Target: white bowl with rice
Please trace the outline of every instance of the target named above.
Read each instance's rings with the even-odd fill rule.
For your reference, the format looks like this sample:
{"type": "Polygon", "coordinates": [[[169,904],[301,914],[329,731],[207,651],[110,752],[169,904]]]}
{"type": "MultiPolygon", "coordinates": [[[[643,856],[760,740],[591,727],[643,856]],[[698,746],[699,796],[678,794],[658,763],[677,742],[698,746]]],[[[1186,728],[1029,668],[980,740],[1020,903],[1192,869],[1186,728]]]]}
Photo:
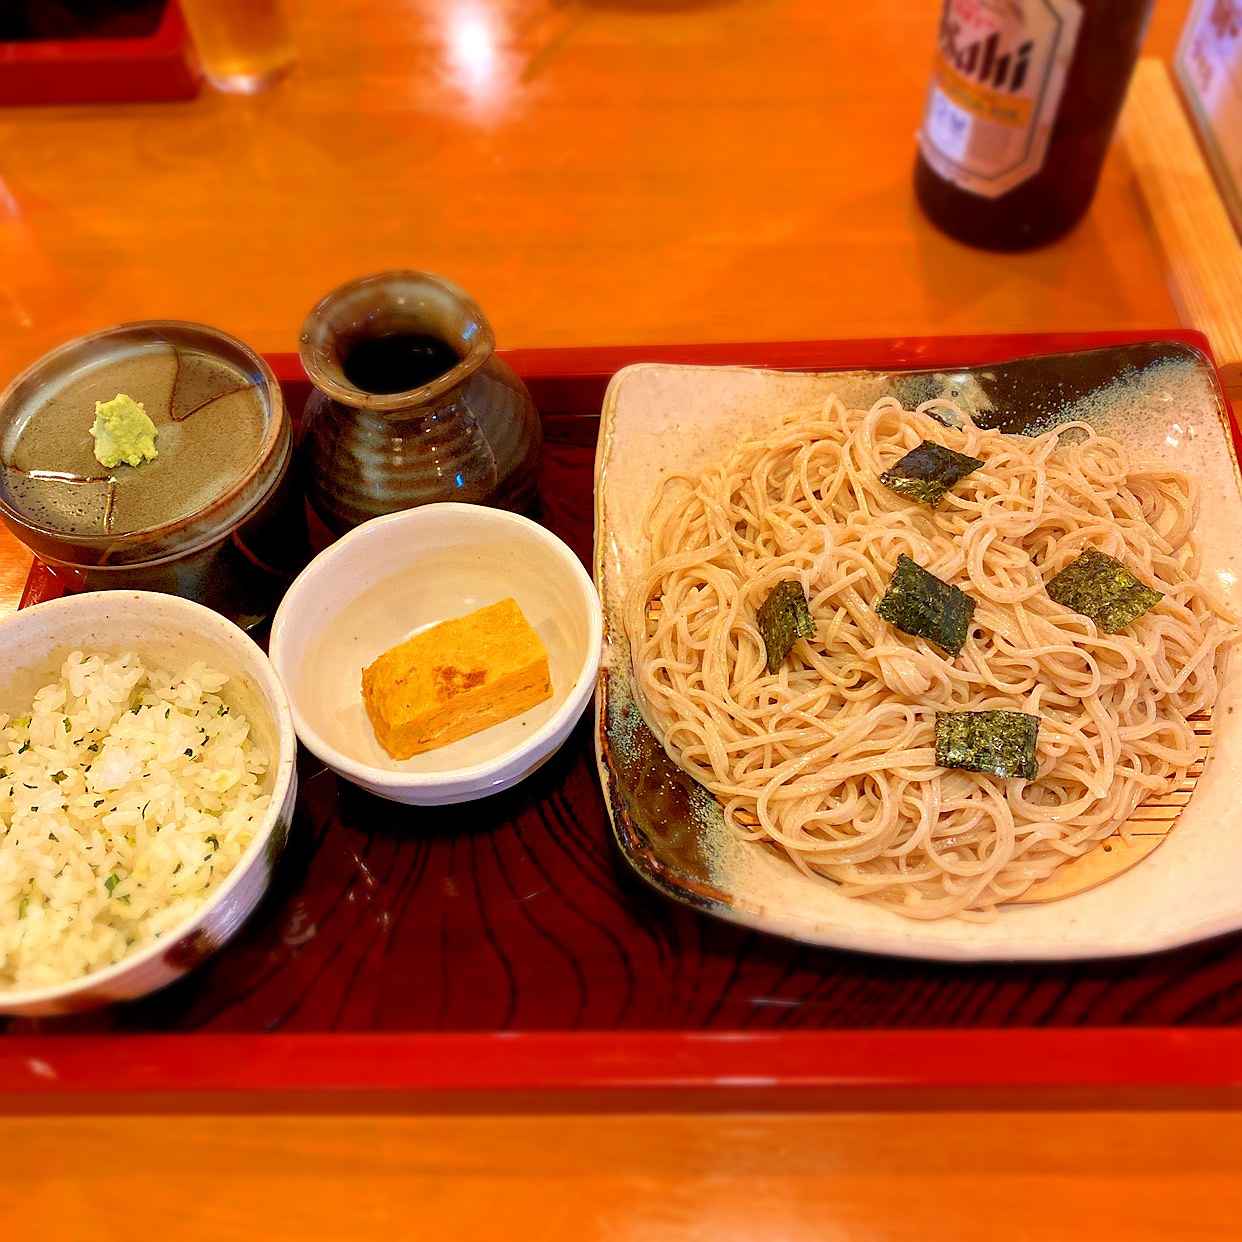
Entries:
{"type": "Polygon", "coordinates": [[[73,596],[25,609],[0,623],[0,1014],[61,1014],[146,994],[175,980],[230,938],[258,903],[285,842],[296,796],[296,740],[284,687],[261,649],[232,623],[202,605],[178,597],[145,592],[111,591],[73,596]]]}

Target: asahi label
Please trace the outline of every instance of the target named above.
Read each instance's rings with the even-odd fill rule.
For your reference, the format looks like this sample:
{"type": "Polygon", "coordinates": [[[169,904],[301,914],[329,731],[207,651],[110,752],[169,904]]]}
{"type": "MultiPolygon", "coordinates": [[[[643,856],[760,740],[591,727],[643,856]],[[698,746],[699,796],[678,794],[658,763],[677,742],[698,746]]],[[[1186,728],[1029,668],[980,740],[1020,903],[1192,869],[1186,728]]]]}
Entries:
{"type": "Polygon", "coordinates": [[[1042,168],[1082,17],[1082,5],[1075,0],[946,0],[939,35],[939,45],[920,142],[924,158],[942,177],[971,192],[990,198],[1002,195],[1036,174],[1042,168]]]}

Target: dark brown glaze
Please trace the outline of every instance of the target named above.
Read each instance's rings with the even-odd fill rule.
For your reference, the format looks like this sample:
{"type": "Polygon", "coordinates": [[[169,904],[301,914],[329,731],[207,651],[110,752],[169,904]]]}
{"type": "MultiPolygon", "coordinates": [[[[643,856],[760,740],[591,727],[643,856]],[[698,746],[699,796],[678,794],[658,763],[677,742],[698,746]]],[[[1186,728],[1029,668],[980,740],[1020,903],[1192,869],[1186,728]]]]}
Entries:
{"type": "Polygon", "coordinates": [[[58,484],[71,487],[78,486],[103,486],[104,492],[102,511],[99,524],[103,532],[110,533],[113,528],[113,518],[116,494],[116,478],[111,475],[90,477],[64,472],[33,469],[24,469],[6,461],[3,465],[12,475],[31,480],[44,486],[58,484]]]}
{"type": "Polygon", "coordinates": [[[1057,420],[1068,407],[1091,397],[1123,377],[1137,375],[1153,365],[1178,364],[1204,368],[1206,359],[1191,346],[1172,342],[1151,342],[1127,346],[1122,350],[1114,347],[1024,359],[1021,367],[1013,364],[972,369],[993,407],[993,414],[982,414],[974,420],[981,428],[1017,434],[1041,430],[1057,420]]]}
{"type": "Polygon", "coordinates": [[[632,702],[617,692],[606,669],[601,675],[603,724],[598,742],[605,765],[614,776],[607,785],[613,826],[620,848],[640,871],[665,891],[708,909],[729,906],[729,896],[712,883],[699,826],[704,816],[720,814],[712,795],[670,760],[632,702]]]}
{"type": "Polygon", "coordinates": [[[181,938],[163,952],[163,960],[173,969],[185,972],[205,961],[217,950],[219,942],[204,930],[199,929],[181,938]]]}
{"type": "Polygon", "coordinates": [[[216,367],[204,365],[201,357],[175,349],[176,369],[169,405],[168,416],[172,422],[183,422],[221,398],[243,392],[255,385],[255,381],[239,385],[216,367]]]}

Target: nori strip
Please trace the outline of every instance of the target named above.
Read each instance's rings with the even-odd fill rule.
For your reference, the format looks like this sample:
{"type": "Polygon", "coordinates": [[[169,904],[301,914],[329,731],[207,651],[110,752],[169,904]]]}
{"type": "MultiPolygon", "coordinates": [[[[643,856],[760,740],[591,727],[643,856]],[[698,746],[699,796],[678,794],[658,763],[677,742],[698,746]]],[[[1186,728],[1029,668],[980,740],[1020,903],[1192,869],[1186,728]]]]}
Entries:
{"type": "Polygon", "coordinates": [[[905,554],[900,554],[894,574],[884,595],[875,607],[875,612],[904,633],[925,638],[953,656],[959,655],[967,638],[976,603],[969,595],[925,570],[905,554]]]}
{"type": "Polygon", "coordinates": [[[1119,631],[1145,613],[1163,598],[1163,593],[1145,585],[1118,560],[1093,548],[1088,548],[1078,558],[1052,578],[1046,585],[1046,592],[1053,600],[1095,621],[1102,631],[1110,634],[1119,631]]]}
{"type": "Polygon", "coordinates": [[[1000,710],[975,712],[937,713],[935,755],[938,766],[993,774],[1002,777],[1019,777],[1033,781],[1038,773],[1038,762],[1035,755],[1040,717],[1026,713],[1000,710]]]}
{"type": "Polygon", "coordinates": [[[816,628],[801,584],[795,579],[785,579],[776,585],[759,608],[757,614],[757,622],[765,644],[768,673],[776,672],[781,662],[799,638],[813,636],[816,628]]]}
{"type": "Polygon", "coordinates": [[[958,453],[944,446],[926,440],[895,463],[881,475],[881,482],[895,492],[934,507],[938,505],[946,491],[967,475],[984,465],[984,461],[958,453]]]}

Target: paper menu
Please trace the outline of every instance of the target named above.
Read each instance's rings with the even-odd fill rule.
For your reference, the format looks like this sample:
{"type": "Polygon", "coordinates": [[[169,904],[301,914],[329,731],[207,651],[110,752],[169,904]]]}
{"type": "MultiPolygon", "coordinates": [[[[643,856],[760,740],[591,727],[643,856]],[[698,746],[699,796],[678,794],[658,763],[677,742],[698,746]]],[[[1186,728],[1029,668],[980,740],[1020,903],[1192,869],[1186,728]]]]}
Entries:
{"type": "Polygon", "coordinates": [[[1212,166],[1224,201],[1238,233],[1242,237],[1242,0],[1196,0],[1187,19],[1175,58],[1175,70],[1212,166]]]}

